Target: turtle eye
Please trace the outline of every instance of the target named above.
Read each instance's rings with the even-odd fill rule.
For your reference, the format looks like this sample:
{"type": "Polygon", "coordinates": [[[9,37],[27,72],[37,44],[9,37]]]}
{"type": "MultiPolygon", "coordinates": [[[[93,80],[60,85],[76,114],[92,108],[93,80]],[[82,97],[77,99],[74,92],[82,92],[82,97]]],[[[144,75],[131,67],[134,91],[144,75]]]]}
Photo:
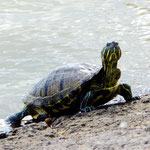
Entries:
{"type": "Polygon", "coordinates": [[[107,43],[107,45],[105,46],[110,46],[111,43],[107,43]]]}

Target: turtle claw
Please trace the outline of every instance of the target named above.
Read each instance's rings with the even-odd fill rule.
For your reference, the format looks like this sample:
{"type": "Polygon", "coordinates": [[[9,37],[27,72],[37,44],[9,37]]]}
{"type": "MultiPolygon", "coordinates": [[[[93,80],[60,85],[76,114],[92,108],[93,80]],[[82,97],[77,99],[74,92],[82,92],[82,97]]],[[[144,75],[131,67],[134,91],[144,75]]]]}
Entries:
{"type": "Polygon", "coordinates": [[[127,100],[126,102],[128,103],[129,101],[129,103],[136,100],[140,100],[142,98],[140,96],[136,96],[134,97],[133,97],[127,100]]]}
{"type": "Polygon", "coordinates": [[[95,109],[95,107],[93,106],[88,106],[86,107],[81,109],[81,112],[85,112],[83,113],[89,112],[95,109]]]}
{"type": "Polygon", "coordinates": [[[136,97],[132,97],[131,100],[132,101],[136,100],[140,100],[141,99],[140,96],[134,96],[136,97]]]}

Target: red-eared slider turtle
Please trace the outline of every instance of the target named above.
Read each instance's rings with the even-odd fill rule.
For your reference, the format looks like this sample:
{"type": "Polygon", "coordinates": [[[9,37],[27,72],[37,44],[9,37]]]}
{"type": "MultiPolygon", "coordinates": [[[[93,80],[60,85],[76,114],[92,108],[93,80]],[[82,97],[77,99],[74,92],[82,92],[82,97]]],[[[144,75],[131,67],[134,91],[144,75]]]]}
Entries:
{"type": "Polygon", "coordinates": [[[121,50],[117,42],[108,43],[104,48],[101,53],[102,65],[102,69],[98,66],[93,65],[84,63],[73,65],[68,65],[54,70],[46,77],[36,84],[26,97],[23,99],[25,106],[21,112],[12,115],[5,120],[14,125],[20,125],[21,121],[25,116],[30,115],[36,120],[43,119],[49,117],[56,117],[66,114],[76,113],[74,112],[81,111],[86,112],[91,110],[95,107],[106,103],[119,94],[119,95],[123,96],[126,101],[130,101],[132,99],[132,95],[130,87],[128,84],[117,84],[121,74],[120,70],[117,67],[117,63],[121,55],[121,50]]]}

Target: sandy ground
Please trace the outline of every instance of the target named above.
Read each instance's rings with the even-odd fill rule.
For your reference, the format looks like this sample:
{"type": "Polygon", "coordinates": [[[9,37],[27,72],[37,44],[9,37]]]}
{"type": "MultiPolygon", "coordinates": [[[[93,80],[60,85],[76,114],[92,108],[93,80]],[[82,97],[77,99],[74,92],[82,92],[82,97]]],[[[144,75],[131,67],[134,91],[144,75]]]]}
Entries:
{"type": "Polygon", "coordinates": [[[0,140],[0,150],[121,150],[135,150],[150,150],[150,96],[142,96],[141,100],[137,100],[131,103],[103,106],[98,109],[88,113],[83,114],[79,113],[72,116],[63,116],[59,118],[53,123],[49,128],[45,122],[34,123],[28,124],[22,127],[16,128],[11,135],[6,138],[0,140]]]}

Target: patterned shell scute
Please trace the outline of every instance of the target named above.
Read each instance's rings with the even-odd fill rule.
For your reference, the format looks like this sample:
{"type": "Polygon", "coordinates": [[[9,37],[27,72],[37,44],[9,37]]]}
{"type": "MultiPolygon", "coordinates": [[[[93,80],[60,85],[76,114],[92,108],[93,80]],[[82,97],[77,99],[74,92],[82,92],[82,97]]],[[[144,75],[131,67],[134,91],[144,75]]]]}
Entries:
{"type": "Polygon", "coordinates": [[[53,101],[56,101],[63,98],[72,91],[74,90],[94,76],[98,71],[100,69],[99,66],[89,64],[85,63],[81,63],[81,64],[68,65],[61,67],[58,68],[52,71],[48,76],[44,78],[36,84],[30,92],[24,99],[24,103],[26,104],[30,104],[38,106],[51,105],[53,101]]]}

